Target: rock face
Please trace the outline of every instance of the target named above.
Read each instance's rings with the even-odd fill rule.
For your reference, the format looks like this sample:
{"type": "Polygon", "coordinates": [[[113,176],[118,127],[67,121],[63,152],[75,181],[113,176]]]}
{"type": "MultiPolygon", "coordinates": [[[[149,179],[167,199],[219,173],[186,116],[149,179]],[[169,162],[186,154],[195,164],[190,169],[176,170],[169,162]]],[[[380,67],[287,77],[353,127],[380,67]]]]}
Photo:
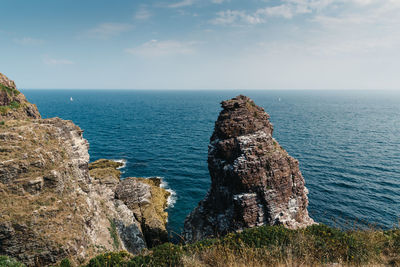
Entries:
{"type": "Polygon", "coordinates": [[[161,187],[161,178],[139,178],[131,177],[120,180],[121,173],[117,168],[122,166],[122,163],[102,159],[89,164],[90,176],[99,183],[111,188],[114,193],[115,201],[121,201],[133,212],[135,219],[139,222],[147,247],[152,247],[168,241],[168,234],[166,228],[168,214],[165,210],[168,204],[169,192],[161,187]]]}
{"type": "Polygon", "coordinates": [[[304,178],[299,169],[299,162],[290,156],[277,142],[272,136],[273,127],[269,120],[269,115],[249,98],[242,95],[222,103],[222,110],[215,124],[215,129],[210,141],[208,156],[208,166],[211,178],[211,187],[207,195],[185,220],[184,231],[183,235],[188,242],[198,241],[206,237],[223,235],[227,233],[257,226],[282,224],[286,227],[294,229],[314,224],[307,211],[308,201],[304,178]]]}
{"type": "Polygon", "coordinates": [[[140,222],[145,239],[148,247],[152,247],[164,243],[168,241],[168,234],[166,229],[167,219],[167,214],[165,211],[170,193],[161,187],[161,179],[156,177],[152,178],[127,178],[120,182],[116,189],[116,198],[122,200],[134,213],[136,219],[140,222]]]}
{"type": "MultiPolygon", "coordinates": [[[[136,195],[130,195],[128,189],[124,189],[125,182],[120,181],[119,163],[106,160],[101,160],[89,165],[88,143],[82,136],[83,131],[71,122],[57,118],[41,119],[39,112],[33,117],[21,110],[14,110],[11,117],[7,117],[0,125],[0,255],[6,255],[15,258],[29,266],[47,266],[58,262],[67,257],[77,264],[83,263],[89,258],[103,252],[126,250],[132,253],[137,253],[147,247],[141,224],[136,218],[136,209],[130,209],[126,199],[136,199],[136,195]],[[123,200],[116,198],[116,188],[127,191],[123,200]]],[[[14,83],[0,75],[1,84],[15,90],[14,83]]],[[[148,192],[152,193],[153,188],[149,187],[148,192]]]]}
{"type": "Polygon", "coordinates": [[[0,72],[0,121],[12,119],[40,119],[40,114],[35,105],[28,102],[23,94],[18,91],[14,82],[10,80],[4,75],[0,72]]]}

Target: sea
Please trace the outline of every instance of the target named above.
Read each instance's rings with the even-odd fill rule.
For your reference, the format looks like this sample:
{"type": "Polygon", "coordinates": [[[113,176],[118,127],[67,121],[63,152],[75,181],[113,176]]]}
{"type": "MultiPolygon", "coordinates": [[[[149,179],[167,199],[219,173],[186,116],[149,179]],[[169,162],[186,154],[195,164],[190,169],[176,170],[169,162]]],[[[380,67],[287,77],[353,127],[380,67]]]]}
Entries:
{"type": "Polygon", "coordinates": [[[399,226],[400,206],[400,92],[388,91],[370,91],[282,90],[196,90],[43,90],[24,89],[24,93],[30,102],[35,103],[44,118],[57,117],[72,121],[84,130],[84,136],[90,143],[90,161],[102,158],[119,160],[127,164],[121,169],[123,177],[162,177],[164,187],[170,191],[168,228],[170,233],[179,235],[182,231],[185,218],[205,196],[210,186],[210,179],[207,166],[207,152],[209,140],[214,128],[214,124],[221,109],[220,102],[242,94],[249,96],[269,113],[274,127],[274,137],[289,154],[299,160],[301,170],[309,190],[309,213],[315,221],[336,227],[351,229],[363,227],[388,228],[399,226]]]}

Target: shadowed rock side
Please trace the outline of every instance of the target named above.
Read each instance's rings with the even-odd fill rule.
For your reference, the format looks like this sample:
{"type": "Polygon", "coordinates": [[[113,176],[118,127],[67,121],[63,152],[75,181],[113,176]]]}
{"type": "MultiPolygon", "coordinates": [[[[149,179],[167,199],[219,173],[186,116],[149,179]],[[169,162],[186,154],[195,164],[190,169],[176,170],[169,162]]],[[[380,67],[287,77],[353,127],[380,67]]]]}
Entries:
{"type": "Polygon", "coordinates": [[[40,119],[41,117],[37,109],[36,105],[32,104],[28,102],[23,94],[18,91],[14,82],[10,80],[4,75],[0,72],[0,121],[3,121],[11,119],[40,119]]]}
{"type": "Polygon", "coordinates": [[[290,156],[276,141],[272,136],[273,127],[269,120],[269,115],[249,98],[242,95],[222,103],[222,110],[215,124],[215,129],[210,141],[208,156],[208,166],[211,178],[211,187],[207,195],[185,220],[184,230],[183,234],[186,241],[191,242],[197,241],[207,237],[223,235],[229,232],[264,225],[276,225],[280,224],[293,229],[303,227],[314,224],[307,211],[308,201],[307,195],[308,191],[305,186],[305,182],[299,168],[299,162],[290,156]]]}

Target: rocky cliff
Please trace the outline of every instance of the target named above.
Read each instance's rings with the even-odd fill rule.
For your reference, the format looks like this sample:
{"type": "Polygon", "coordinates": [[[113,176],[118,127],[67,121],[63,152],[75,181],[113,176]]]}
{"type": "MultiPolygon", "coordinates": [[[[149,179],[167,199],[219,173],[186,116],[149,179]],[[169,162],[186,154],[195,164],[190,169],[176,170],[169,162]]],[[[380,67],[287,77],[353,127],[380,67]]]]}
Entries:
{"type": "Polygon", "coordinates": [[[15,81],[10,80],[4,75],[0,72],[0,122],[9,119],[39,119],[40,115],[38,111],[36,106],[28,102],[23,94],[18,91],[14,82],[15,81]]]}
{"type": "MultiPolygon", "coordinates": [[[[67,257],[78,264],[84,262],[89,258],[101,252],[126,250],[132,253],[137,253],[147,247],[141,223],[137,221],[136,209],[130,207],[129,199],[138,199],[134,190],[137,186],[120,180],[119,164],[111,161],[101,160],[89,165],[88,143],[82,136],[83,131],[71,122],[57,118],[49,119],[40,119],[40,115],[35,106],[27,102],[24,96],[17,91],[14,83],[1,74],[2,97],[1,103],[7,110],[0,125],[0,255],[6,255],[16,258],[29,266],[45,266],[56,263],[67,257]],[[19,100],[20,108],[8,108],[10,102],[19,100]],[[124,197],[115,198],[117,187],[119,192],[125,191],[124,197]]],[[[161,194],[159,201],[165,209],[168,195],[159,186],[138,180],[137,184],[145,188],[141,191],[147,196],[148,206],[159,207],[158,203],[153,205],[152,200],[156,195],[156,191],[161,194]]],[[[166,215],[159,218],[160,224],[165,226],[166,215]]],[[[146,220],[159,219],[158,218],[142,216],[146,220]]]]}
{"type": "Polygon", "coordinates": [[[185,220],[184,231],[184,237],[189,242],[200,240],[206,237],[223,235],[230,232],[263,225],[276,225],[280,224],[292,229],[309,226],[315,222],[308,215],[307,207],[308,203],[307,192],[304,179],[299,169],[299,163],[284,150],[272,136],[273,126],[269,120],[269,115],[249,98],[242,95],[222,103],[222,110],[215,124],[215,129],[210,140],[208,155],[208,166],[211,178],[211,187],[207,195],[185,220]]]}

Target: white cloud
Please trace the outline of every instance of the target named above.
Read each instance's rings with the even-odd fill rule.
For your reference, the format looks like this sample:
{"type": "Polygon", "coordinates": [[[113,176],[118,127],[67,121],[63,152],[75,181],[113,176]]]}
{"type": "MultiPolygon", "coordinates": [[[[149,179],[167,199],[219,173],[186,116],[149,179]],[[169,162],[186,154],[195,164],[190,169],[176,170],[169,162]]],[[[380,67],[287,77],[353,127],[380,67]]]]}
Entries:
{"type": "Polygon", "coordinates": [[[136,18],[134,19],[141,20],[146,20],[150,18],[152,14],[151,13],[150,11],[143,7],[139,9],[134,16],[136,18]]]}
{"type": "Polygon", "coordinates": [[[195,2],[195,0],[182,0],[182,1],[171,4],[168,5],[169,8],[179,8],[193,5],[195,2]]]}
{"type": "Polygon", "coordinates": [[[195,52],[195,42],[182,42],[174,40],[160,41],[156,40],[152,40],[137,47],[133,48],[126,49],[126,53],[127,52],[134,55],[138,55],[148,57],[168,56],[173,55],[186,55],[191,54],[195,52]]]}
{"type": "Polygon", "coordinates": [[[230,2],[230,0],[211,0],[212,3],[217,4],[221,4],[225,2],[230,2]]]}
{"type": "Polygon", "coordinates": [[[211,23],[216,24],[225,24],[223,25],[232,24],[242,23],[249,24],[257,24],[264,23],[266,19],[256,14],[248,14],[244,11],[234,10],[225,10],[227,11],[222,11],[217,13],[217,17],[215,19],[211,20],[211,23]]]}
{"type": "Polygon", "coordinates": [[[44,40],[32,38],[30,37],[25,37],[21,38],[15,38],[13,41],[18,44],[23,45],[40,45],[45,43],[44,40]]]}
{"type": "Polygon", "coordinates": [[[133,25],[125,23],[113,23],[107,22],[109,23],[103,23],[92,29],[88,31],[86,35],[93,38],[107,39],[114,36],[117,36],[124,32],[130,31],[133,27],[133,25]]]}
{"type": "Polygon", "coordinates": [[[66,59],[59,59],[51,58],[47,56],[43,59],[43,63],[47,65],[73,65],[74,63],[73,61],[66,59]]]}

